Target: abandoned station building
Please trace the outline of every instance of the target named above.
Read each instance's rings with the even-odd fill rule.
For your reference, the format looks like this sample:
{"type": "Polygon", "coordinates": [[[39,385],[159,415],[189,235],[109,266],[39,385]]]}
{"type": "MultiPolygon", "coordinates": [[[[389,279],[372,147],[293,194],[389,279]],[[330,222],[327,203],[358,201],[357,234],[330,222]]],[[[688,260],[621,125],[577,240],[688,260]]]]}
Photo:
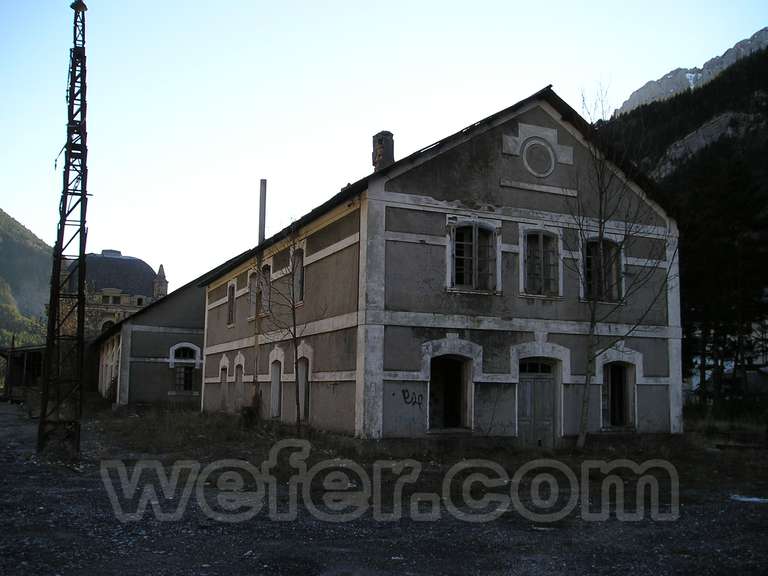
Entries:
{"type": "Polygon", "coordinates": [[[262,417],[295,422],[297,378],[302,419],[311,426],[369,438],[414,437],[443,432],[512,437],[521,445],[553,446],[578,433],[587,368],[592,363],[588,430],[681,433],[681,336],[676,253],[677,229],[673,220],[625,172],[606,162],[608,190],[591,177],[604,157],[590,144],[588,124],[549,87],[522,101],[396,162],[392,135],[385,131],[374,136],[373,173],[348,187],[287,228],[200,279],[206,295],[203,411],[234,411],[243,406],[258,406],[262,417]],[[590,341],[597,346],[593,363],[587,359],[590,341]]]}

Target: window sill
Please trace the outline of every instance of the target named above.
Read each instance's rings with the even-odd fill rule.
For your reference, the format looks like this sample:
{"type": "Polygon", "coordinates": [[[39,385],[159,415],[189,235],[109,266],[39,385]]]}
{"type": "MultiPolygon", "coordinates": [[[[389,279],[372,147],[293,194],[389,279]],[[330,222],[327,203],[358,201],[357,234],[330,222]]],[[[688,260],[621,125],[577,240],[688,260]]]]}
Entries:
{"type": "Polygon", "coordinates": [[[503,295],[503,291],[489,290],[481,290],[469,288],[462,288],[450,287],[445,290],[449,293],[458,294],[486,295],[491,296],[495,295],[499,296],[503,295]]]}
{"type": "Polygon", "coordinates": [[[594,300],[586,298],[579,298],[579,302],[582,303],[588,304],[596,302],[597,304],[610,305],[614,305],[623,306],[625,305],[625,301],[621,299],[617,300],[594,300]]]}
{"type": "Polygon", "coordinates": [[[536,294],[520,293],[518,297],[529,299],[543,300],[556,301],[563,301],[564,297],[560,295],[546,295],[536,294]]]}
{"type": "Polygon", "coordinates": [[[192,397],[199,396],[201,392],[195,391],[169,391],[167,396],[185,396],[192,397]]]}
{"type": "Polygon", "coordinates": [[[229,322],[226,326],[228,329],[233,328],[234,328],[235,324],[233,323],[229,324],[229,322]]]}

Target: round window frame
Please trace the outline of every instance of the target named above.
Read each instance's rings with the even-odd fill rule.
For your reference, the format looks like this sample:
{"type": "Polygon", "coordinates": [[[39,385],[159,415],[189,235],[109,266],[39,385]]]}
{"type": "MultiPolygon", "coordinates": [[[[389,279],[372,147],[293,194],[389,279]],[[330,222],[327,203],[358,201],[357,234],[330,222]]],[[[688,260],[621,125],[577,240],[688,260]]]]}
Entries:
{"type": "Polygon", "coordinates": [[[521,155],[526,169],[534,176],[538,178],[545,178],[553,173],[556,165],[556,160],[554,152],[550,144],[544,139],[534,137],[526,140],[523,146],[521,155]],[[534,145],[539,145],[544,148],[549,156],[550,162],[549,169],[543,172],[540,172],[536,170],[529,164],[527,156],[528,150],[534,145]]]}

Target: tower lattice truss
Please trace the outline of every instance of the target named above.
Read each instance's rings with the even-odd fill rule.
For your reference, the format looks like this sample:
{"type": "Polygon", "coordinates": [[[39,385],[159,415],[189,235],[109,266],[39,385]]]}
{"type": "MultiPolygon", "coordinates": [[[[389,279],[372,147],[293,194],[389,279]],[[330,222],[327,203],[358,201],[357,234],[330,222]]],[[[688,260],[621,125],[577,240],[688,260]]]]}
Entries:
{"type": "Polygon", "coordinates": [[[86,4],[78,0],[70,4],[74,11],[73,46],[70,51],[69,77],[67,99],[68,110],[66,143],[64,149],[63,187],[59,208],[59,221],[54,248],[48,316],[45,367],[41,400],[38,441],[38,450],[61,448],[75,455],[79,453],[81,412],[84,369],[85,271],[87,183],[86,80],[85,26],[86,4]]]}

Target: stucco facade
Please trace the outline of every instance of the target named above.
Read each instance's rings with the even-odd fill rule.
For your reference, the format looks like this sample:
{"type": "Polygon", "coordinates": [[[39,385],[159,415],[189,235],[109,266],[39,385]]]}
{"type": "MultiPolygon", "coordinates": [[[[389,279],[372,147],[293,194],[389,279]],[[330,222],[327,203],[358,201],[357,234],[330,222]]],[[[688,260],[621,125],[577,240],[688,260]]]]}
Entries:
{"type": "Polygon", "coordinates": [[[95,343],[98,360],[98,389],[100,394],[117,405],[140,404],[151,404],[181,408],[198,409],[200,405],[203,367],[202,363],[204,308],[204,291],[193,282],[155,302],[107,330],[95,343]]]}
{"type": "Polygon", "coordinates": [[[302,404],[308,424],[369,438],[412,437],[449,433],[508,437],[520,444],[551,446],[578,432],[591,336],[595,355],[589,393],[589,429],[593,432],[682,432],[679,295],[676,254],[677,230],[674,221],[619,169],[608,163],[612,181],[604,193],[587,177],[599,157],[584,139],[582,119],[548,89],[399,162],[388,162],[286,231],[207,276],[204,410],[233,410],[256,402],[263,417],[295,420],[294,349],[278,309],[253,315],[253,293],[249,281],[268,265],[273,286],[295,274],[291,254],[303,251],[304,287],[297,314],[302,404]],[[606,193],[613,209],[609,218],[597,209],[606,193]]]}

